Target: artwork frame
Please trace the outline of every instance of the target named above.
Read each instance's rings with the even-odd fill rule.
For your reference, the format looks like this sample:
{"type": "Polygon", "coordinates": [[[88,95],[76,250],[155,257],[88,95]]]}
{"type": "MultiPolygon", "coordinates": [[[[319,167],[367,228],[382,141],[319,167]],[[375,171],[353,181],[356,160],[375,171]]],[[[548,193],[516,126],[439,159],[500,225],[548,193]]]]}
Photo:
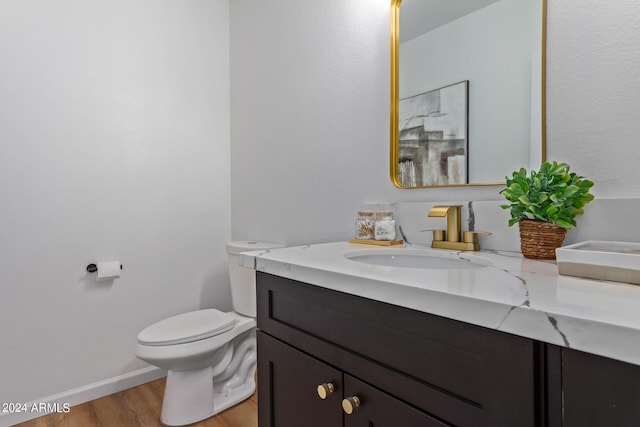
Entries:
{"type": "Polygon", "coordinates": [[[444,185],[460,185],[469,183],[469,140],[468,136],[469,108],[469,80],[455,83],[399,100],[398,128],[399,144],[398,168],[400,184],[404,187],[424,187],[444,185]]]}

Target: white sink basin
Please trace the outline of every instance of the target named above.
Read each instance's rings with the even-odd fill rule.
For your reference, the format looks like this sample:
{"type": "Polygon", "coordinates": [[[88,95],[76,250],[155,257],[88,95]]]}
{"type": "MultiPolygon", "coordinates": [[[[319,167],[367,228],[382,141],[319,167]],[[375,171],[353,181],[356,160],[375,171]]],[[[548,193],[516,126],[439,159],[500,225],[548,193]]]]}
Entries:
{"type": "Polygon", "coordinates": [[[391,248],[387,249],[365,249],[349,251],[343,254],[344,257],[350,260],[363,263],[375,265],[405,268],[454,270],[461,269],[469,269],[480,268],[493,265],[492,261],[481,257],[469,254],[462,254],[450,252],[415,248],[391,248]]]}

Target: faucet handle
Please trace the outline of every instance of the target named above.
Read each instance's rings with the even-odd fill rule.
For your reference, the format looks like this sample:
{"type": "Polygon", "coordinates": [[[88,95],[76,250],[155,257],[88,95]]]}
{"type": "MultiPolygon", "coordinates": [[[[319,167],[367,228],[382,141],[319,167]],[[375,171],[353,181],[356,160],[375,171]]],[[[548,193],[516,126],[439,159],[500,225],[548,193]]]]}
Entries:
{"type": "Polygon", "coordinates": [[[423,232],[432,231],[433,233],[433,240],[436,241],[444,241],[446,237],[446,231],[441,229],[425,229],[419,231],[423,232]]]}
{"type": "Polygon", "coordinates": [[[477,243],[477,236],[480,235],[489,235],[493,234],[491,232],[481,231],[466,231],[464,232],[463,233],[463,242],[468,243],[477,243]]]}

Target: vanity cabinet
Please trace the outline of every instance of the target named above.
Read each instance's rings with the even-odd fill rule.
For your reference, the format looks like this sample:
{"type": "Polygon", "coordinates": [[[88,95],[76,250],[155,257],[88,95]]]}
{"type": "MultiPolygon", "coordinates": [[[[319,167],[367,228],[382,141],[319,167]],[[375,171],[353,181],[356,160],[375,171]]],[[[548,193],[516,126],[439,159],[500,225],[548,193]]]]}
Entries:
{"type": "Polygon", "coordinates": [[[601,426],[632,427],[640,426],[640,367],[635,365],[571,349],[548,345],[547,351],[550,391],[548,398],[551,417],[549,425],[553,427],[597,427],[601,426]]]}
{"type": "Polygon", "coordinates": [[[259,398],[259,426],[272,426],[293,427],[300,426],[317,427],[342,425],[343,420],[341,408],[342,382],[342,372],[259,331],[258,335],[259,361],[260,368],[258,374],[259,396],[270,396],[269,401],[259,398]],[[336,389],[323,400],[318,397],[317,386],[325,383],[332,384],[336,389]]]}
{"type": "Polygon", "coordinates": [[[414,426],[441,427],[446,425],[356,378],[350,376],[262,332],[258,332],[258,343],[261,353],[260,364],[268,367],[257,382],[269,384],[269,391],[260,390],[259,394],[267,393],[271,399],[260,399],[260,414],[259,425],[285,427],[325,427],[329,426],[368,427],[372,425],[380,427],[414,426]],[[349,416],[344,415],[342,401],[355,396],[360,404],[349,416]],[[331,388],[324,399],[320,398],[317,391],[319,387],[331,388]]]}
{"type": "Polygon", "coordinates": [[[544,424],[546,408],[539,402],[546,382],[540,355],[545,346],[532,340],[376,301],[258,272],[257,276],[258,316],[258,367],[259,427],[340,426],[492,426],[535,426],[544,424]],[[361,404],[349,415],[343,411],[343,400],[356,396],[361,404]],[[334,391],[321,400],[318,394],[318,386],[331,383],[334,391]]]}

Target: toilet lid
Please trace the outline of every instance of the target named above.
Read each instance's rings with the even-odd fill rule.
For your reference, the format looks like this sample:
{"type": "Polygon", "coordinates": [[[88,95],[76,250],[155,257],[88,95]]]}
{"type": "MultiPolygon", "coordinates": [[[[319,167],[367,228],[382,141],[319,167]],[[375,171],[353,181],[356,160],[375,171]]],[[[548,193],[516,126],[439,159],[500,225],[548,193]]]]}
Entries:
{"type": "Polygon", "coordinates": [[[146,328],[139,333],[138,338],[139,343],[147,345],[166,345],[186,343],[204,339],[221,334],[232,329],[237,319],[229,313],[225,313],[215,309],[204,309],[181,314],[158,322],[146,328]]]}

